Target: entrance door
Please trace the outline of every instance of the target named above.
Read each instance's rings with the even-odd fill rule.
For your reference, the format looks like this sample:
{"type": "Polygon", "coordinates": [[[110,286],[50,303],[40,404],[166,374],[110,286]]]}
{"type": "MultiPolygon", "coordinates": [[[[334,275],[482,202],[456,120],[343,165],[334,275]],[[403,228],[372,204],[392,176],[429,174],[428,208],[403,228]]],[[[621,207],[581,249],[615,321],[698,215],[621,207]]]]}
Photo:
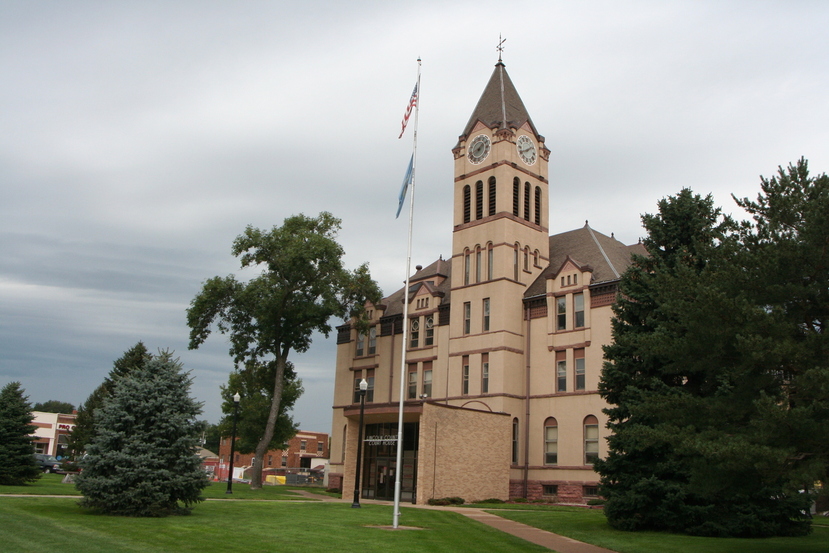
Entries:
{"type": "MultiPolygon", "coordinates": [[[[363,469],[361,497],[369,499],[394,500],[397,446],[396,447],[397,423],[381,423],[367,425],[365,431],[364,455],[366,460],[363,469]]],[[[401,500],[415,502],[418,423],[404,423],[403,463],[404,471],[401,477],[401,500]]]]}

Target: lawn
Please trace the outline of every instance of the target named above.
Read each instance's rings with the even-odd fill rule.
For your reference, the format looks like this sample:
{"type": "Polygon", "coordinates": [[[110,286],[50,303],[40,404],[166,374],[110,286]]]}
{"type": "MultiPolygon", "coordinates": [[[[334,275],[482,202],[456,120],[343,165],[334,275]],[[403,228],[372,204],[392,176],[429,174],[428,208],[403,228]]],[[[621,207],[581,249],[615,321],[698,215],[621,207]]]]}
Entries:
{"type": "Polygon", "coordinates": [[[806,537],[755,539],[720,538],[706,538],[654,532],[625,532],[612,529],[607,523],[602,510],[596,509],[557,507],[542,507],[534,510],[528,505],[526,510],[492,509],[494,514],[581,541],[592,543],[620,553],[717,553],[826,553],[829,549],[829,526],[818,526],[829,523],[826,519],[816,519],[812,534],[806,537]]]}
{"type": "Polygon", "coordinates": [[[392,551],[405,551],[409,553],[444,552],[540,552],[548,550],[485,526],[453,512],[406,508],[401,511],[401,525],[419,527],[424,529],[392,531],[371,526],[389,526],[392,520],[392,506],[365,505],[360,509],[352,509],[348,503],[233,501],[209,501],[199,504],[189,516],[173,516],[161,519],[113,517],[93,514],[79,508],[74,498],[0,497],[0,534],[3,553],[41,553],[45,551],[81,551],[85,553],[196,552],[200,553],[223,552],[257,553],[277,551],[378,553],[392,551]]]}

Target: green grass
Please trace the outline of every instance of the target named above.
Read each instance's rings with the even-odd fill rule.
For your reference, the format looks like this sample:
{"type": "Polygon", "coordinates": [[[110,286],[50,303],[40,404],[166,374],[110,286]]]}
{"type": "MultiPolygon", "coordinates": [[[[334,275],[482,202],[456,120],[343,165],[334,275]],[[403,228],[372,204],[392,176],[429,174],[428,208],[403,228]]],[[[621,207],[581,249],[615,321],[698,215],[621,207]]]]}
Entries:
{"type": "Polygon", "coordinates": [[[159,519],[115,517],[93,514],[79,508],[74,498],[0,497],[0,533],[3,553],[41,553],[45,551],[82,551],[86,553],[198,552],[249,553],[281,551],[365,553],[400,551],[411,553],[444,552],[542,552],[547,550],[491,528],[453,512],[408,508],[401,509],[400,524],[424,529],[392,531],[369,526],[389,526],[392,521],[392,506],[365,505],[360,509],[352,509],[348,503],[229,501],[210,501],[199,504],[189,516],[173,516],[159,519]]]}
{"type": "MultiPolygon", "coordinates": [[[[604,547],[620,553],[765,553],[826,553],[829,549],[829,527],[820,525],[825,521],[818,519],[810,536],[791,538],[744,539],[734,538],[706,538],[654,532],[625,532],[612,529],[607,523],[603,512],[598,509],[555,507],[540,507],[534,510],[528,505],[525,510],[492,509],[493,514],[575,539],[604,547]]],[[[505,507],[518,507],[514,505],[505,507]]]]}
{"type": "MultiPolygon", "coordinates": [[[[234,483],[232,488],[233,494],[226,494],[227,487],[226,482],[214,482],[203,490],[203,497],[213,499],[242,499],[249,500],[253,499],[268,500],[309,500],[295,493],[295,490],[305,490],[323,496],[336,496],[327,492],[323,488],[266,485],[260,490],[250,490],[250,484],[234,483]]],[[[62,484],[63,475],[55,474],[45,474],[34,483],[18,486],[0,486],[0,495],[7,494],[40,495],[80,495],[74,484],[62,484]]]]}

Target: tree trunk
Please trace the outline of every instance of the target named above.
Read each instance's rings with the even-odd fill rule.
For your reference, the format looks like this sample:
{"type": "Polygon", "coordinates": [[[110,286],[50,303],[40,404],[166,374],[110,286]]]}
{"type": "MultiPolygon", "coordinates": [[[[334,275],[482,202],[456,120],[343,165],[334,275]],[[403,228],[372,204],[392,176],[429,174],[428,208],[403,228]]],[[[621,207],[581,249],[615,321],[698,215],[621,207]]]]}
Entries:
{"type": "Polygon", "coordinates": [[[262,489],[262,478],[263,462],[274,434],[276,422],[279,414],[282,394],[284,386],[284,371],[287,361],[288,349],[284,348],[276,358],[277,363],[273,395],[271,406],[264,433],[255,450],[255,457],[250,488],[254,490],[262,489]]]}

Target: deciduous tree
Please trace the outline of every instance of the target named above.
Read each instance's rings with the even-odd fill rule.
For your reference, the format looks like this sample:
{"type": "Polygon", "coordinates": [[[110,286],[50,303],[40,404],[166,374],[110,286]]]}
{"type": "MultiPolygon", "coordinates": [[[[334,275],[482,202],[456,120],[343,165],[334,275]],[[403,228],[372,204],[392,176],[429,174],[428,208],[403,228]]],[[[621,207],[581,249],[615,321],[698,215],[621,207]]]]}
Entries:
{"type": "Polygon", "coordinates": [[[262,461],[274,437],[285,390],[287,361],[291,351],[303,352],[309,349],[314,331],[328,335],[331,329],[329,321],[332,317],[359,318],[364,311],[366,301],[380,301],[380,292],[365,263],[353,271],[345,270],[342,259],[344,252],[336,239],[341,222],[326,211],[315,218],[299,215],[286,218],[282,226],[265,231],[249,226],[233,243],[232,254],[240,259],[242,268],[259,267],[262,273],[246,282],[240,282],[233,276],[211,278],[205,282],[201,291],[192,301],[187,313],[191,349],[199,347],[206,339],[214,326],[230,337],[230,352],[238,371],[268,372],[273,378],[267,419],[256,447],[252,487],[261,487],[262,461]]]}

